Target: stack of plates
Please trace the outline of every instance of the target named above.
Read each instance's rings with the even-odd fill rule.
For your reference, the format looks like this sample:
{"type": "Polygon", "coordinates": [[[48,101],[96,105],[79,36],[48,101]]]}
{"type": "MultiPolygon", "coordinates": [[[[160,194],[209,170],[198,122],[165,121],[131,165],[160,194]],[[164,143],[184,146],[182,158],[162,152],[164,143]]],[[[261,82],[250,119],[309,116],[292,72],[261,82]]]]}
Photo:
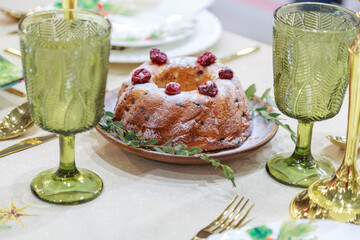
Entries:
{"type": "MultiPolygon", "coordinates": [[[[112,50],[110,57],[110,62],[119,63],[138,63],[147,61],[149,58],[149,52],[152,47],[158,47],[170,57],[189,55],[199,53],[213,45],[220,37],[222,30],[221,24],[215,15],[209,12],[206,8],[212,4],[213,0],[124,0],[102,0],[94,1],[78,0],[78,7],[98,12],[108,17],[112,25],[111,45],[118,50],[112,50]]],[[[61,3],[57,2],[54,7],[61,7],[61,3]]]]}

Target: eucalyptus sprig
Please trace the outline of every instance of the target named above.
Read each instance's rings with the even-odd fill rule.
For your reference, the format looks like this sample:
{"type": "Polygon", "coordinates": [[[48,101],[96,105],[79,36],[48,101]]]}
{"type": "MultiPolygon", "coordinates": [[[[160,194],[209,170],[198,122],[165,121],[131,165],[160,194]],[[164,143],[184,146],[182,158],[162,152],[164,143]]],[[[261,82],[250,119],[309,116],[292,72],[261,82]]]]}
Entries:
{"type": "MultiPolygon", "coordinates": [[[[265,107],[255,108],[252,103],[248,101],[251,112],[251,118],[253,118],[256,112],[258,115],[265,119],[266,122],[270,120],[274,120],[274,122],[288,131],[293,142],[296,144],[296,134],[291,128],[288,124],[285,124],[280,121],[284,120],[286,120],[279,117],[281,115],[280,113],[268,112],[268,111],[267,107],[265,107]]],[[[277,108],[276,104],[271,96],[269,95],[271,88],[266,89],[260,98],[255,95],[256,91],[256,87],[254,83],[247,88],[245,92],[246,96],[249,100],[254,99],[260,99],[261,101],[265,100],[269,105],[275,108],[277,108]]]]}
{"type": "Polygon", "coordinates": [[[165,144],[159,145],[157,139],[147,139],[143,137],[143,134],[137,134],[130,130],[124,129],[122,124],[117,121],[113,121],[114,114],[108,111],[103,113],[102,121],[99,124],[103,130],[107,131],[115,137],[119,139],[126,144],[137,148],[141,148],[147,150],[152,150],[156,151],[160,153],[166,153],[174,155],[179,155],[186,156],[197,155],[202,160],[210,163],[216,168],[221,167],[224,173],[226,178],[231,181],[234,188],[236,185],[234,179],[234,172],[229,166],[222,164],[219,160],[212,158],[208,155],[204,153],[202,149],[197,147],[188,148],[188,146],[184,144],[178,144],[172,147],[172,138],[167,142],[165,144]]]}

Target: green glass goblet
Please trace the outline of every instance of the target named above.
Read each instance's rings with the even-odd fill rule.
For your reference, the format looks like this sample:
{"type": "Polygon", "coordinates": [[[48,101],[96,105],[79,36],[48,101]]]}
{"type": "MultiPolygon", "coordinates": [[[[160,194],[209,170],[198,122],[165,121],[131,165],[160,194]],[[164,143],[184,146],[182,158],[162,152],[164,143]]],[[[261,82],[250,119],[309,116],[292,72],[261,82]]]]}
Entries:
{"type": "Polygon", "coordinates": [[[296,146],[294,152],[282,154],[272,157],[266,164],[267,171],[276,180],[285,184],[300,187],[307,187],[316,180],[332,176],[335,171],[333,166],[323,157],[311,155],[311,144],[312,130],[314,121],[319,121],[331,118],[339,112],[348,83],[348,48],[355,38],[359,24],[356,13],[336,5],[316,3],[293,3],[278,8],[274,13],[273,36],[273,69],[275,100],[280,111],[291,118],[298,119],[298,125],[296,146]]]}
{"type": "Polygon", "coordinates": [[[19,23],[19,29],[23,68],[29,105],[32,118],[37,125],[43,129],[60,135],[60,168],[47,170],[36,176],[31,183],[31,189],[38,198],[47,202],[58,204],[76,204],[89,201],[97,197],[101,192],[103,185],[101,178],[96,174],[88,170],[75,168],[75,134],[90,129],[96,125],[101,118],[104,99],[107,75],[110,44],[110,32],[111,26],[109,21],[101,15],[89,11],[62,9],[37,12],[27,16],[19,23]]]}

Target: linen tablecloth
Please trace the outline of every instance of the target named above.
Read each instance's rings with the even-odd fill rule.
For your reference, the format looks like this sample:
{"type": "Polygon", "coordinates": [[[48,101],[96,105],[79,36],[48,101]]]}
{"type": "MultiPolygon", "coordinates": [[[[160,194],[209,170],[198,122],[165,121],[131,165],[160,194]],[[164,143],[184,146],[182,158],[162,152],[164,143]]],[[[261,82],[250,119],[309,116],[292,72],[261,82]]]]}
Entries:
{"type": "MultiPolygon", "coordinates": [[[[236,189],[224,177],[221,169],[215,169],[209,165],[197,165],[191,166],[168,164],[145,159],[125,152],[103,138],[95,129],[76,135],[76,163],[78,167],[88,168],[99,174],[104,182],[104,189],[100,197],[88,203],[75,206],[57,206],[40,201],[30,192],[30,182],[35,175],[46,169],[58,166],[59,156],[58,140],[54,140],[21,152],[0,158],[0,208],[8,208],[12,198],[17,209],[29,205],[23,212],[38,215],[20,217],[23,226],[11,220],[0,227],[0,239],[63,239],[69,237],[73,239],[127,239],[131,240],[150,239],[190,239],[199,230],[213,220],[225,207],[236,194],[244,195],[256,204],[250,216],[250,224],[254,225],[290,219],[288,209],[290,200],[303,189],[285,186],[275,181],[266,173],[265,166],[267,160],[275,154],[293,151],[294,146],[287,131],[280,128],[276,136],[265,146],[244,156],[226,162],[235,172],[236,189]]],[[[272,86],[272,47],[229,32],[224,32],[218,42],[208,49],[220,58],[248,46],[261,45],[260,51],[227,63],[236,73],[245,89],[255,82],[259,94],[272,86]]],[[[325,139],[326,134],[345,135],[346,131],[347,111],[348,101],[346,96],[340,113],[332,119],[315,123],[313,132],[312,151],[332,158],[336,169],[341,162],[345,151],[331,144],[325,139]]],[[[20,58],[1,51],[5,47],[19,48],[18,35],[9,33],[17,29],[17,24],[0,14],[0,54],[17,65],[21,66],[20,58]]],[[[110,63],[107,86],[110,90],[119,87],[121,83],[137,64],[116,64],[110,63]]],[[[0,116],[4,116],[10,109],[27,100],[1,90],[0,95],[0,116]]],[[[0,142],[0,150],[26,138],[46,134],[41,128],[35,127],[19,138],[0,142]]],[[[285,118],[292,128],[296,129],[296,120],[285,118]]],[[[24,83],[14,87],[25,92],[24,83]]]]}

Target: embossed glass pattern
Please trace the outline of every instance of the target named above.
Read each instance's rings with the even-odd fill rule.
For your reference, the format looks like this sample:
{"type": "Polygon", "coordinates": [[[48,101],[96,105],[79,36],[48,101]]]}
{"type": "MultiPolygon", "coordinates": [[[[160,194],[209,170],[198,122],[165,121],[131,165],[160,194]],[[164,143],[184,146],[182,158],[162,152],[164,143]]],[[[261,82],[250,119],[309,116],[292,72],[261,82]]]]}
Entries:
{"type": "Polygon", "coordinates": [[[28,99],[32,118],[37,125],[46,130],[60,134],[60,164],[59,169],[45,171],[37,176],[32,183],[32,191],[41,199],[52,203],[63,204],[74,204],[89,201],[100,194],[102,187],[102,181],[97,175],[87,170],[76,168],[74,147],[75,141],[75,134],[89,129],[95,126],[101,117],[105,92],[110,44],[110,23],[102,15],[82,10],[50,10],[35,13],[24,18],[19,25],[20,40],[23,66],[28,99]]]}
{"type": "Polygon", "coordinates": [[[330,176],[335,172],[331,164],[318,157],[314,158],[311,152],[311,138],[313,122],[327,119],[333,117],[339,112],[348,84],[348,48],[354,40],[358,29],[359,21],[355,13],[344,8],[333,5],[316,3],[295,3],[281,7],[274,13],[273,36],[273,69],[275,100],[280,111],[288,116],[299,120],[296,149],[293,154],[284,154],[276,156],[269,160],[267,164],[267,170],[276,180],[294,186],[306,187],[317,179],[330,176]]]}

